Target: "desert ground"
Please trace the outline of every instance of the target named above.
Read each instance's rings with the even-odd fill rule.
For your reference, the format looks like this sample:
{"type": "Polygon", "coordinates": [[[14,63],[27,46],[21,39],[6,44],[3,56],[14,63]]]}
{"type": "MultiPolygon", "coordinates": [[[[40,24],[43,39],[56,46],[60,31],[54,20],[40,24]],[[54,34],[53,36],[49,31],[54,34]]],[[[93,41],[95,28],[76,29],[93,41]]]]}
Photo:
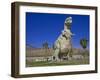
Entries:
{"type": "Polygon", "coordinates": [[[89,64],[89,50],[85,50],[76,48],[73,48],[72,58],[69,60],[57,61],[53,61],[51,58],[53,54],[53,50],[54,49],[50,48],[47,50],[46,50],[42,48],[27,48],[26,51],[26,67],[32,67],[47,66],[55,66],[70,65],[80,65],[85,64],[83,65],[88,64],[89,64]]]}

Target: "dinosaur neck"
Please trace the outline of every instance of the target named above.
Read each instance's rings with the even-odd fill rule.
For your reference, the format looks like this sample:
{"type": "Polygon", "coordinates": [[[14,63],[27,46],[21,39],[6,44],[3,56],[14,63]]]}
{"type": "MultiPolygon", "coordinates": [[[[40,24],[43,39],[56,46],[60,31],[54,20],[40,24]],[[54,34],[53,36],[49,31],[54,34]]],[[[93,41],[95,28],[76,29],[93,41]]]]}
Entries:
{"type": "Polygon", "coordinates": [[[64,25],[64,30],[70,30],[70,25],[64,25]]]}

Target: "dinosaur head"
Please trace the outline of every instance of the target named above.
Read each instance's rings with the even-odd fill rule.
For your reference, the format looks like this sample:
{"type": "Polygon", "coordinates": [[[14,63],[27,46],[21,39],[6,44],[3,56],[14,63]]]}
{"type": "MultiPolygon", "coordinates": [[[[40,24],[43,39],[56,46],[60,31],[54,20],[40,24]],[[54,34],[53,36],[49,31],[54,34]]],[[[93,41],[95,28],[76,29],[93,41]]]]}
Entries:
{"type": "Polygon", "coordinates": [[[69,17],[65,19],[65,23],[64,23],[68,30],[69,29],[71,28],[72,21],[72,17],[69,17]]]}

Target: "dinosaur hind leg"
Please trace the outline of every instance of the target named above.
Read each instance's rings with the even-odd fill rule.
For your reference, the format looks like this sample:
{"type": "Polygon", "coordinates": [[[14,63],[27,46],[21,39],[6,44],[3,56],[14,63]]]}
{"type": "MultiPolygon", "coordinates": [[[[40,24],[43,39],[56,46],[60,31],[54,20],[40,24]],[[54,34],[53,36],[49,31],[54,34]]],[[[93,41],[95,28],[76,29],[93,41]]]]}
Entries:
{"type": "Polygon", "coordinates": [[[55,49],[54,54],[55,61],[59,61],[59,49],[55,49]]]}

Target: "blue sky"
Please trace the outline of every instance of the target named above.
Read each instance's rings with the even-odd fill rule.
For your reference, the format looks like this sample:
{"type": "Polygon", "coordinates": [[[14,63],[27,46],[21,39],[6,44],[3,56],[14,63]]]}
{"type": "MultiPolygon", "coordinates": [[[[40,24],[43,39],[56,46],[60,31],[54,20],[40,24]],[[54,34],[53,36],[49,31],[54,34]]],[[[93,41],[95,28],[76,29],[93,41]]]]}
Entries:
{"type": "MultiPolygon", "coordinates": [[[[33,46],[34,47],[38,47],[36,48],[42,47],[42,43],[47,42],[48,42],[49,46],[50,47],[51,47],[60,34],[64,27],[64,22],[67,17],[71,16],[73,21],[72,24],[71,29],[72,33],[76,34],[72,37],[72,43],[73,47],[78,48],[82,47],[80,45],[80,40],[81,38],[85,38],[89,40],[89,15],[81,15],[65,14],[59,14],[43,13],[36,13],[26,12],[26,44],[29,44],[33,46]]],[[[89,45],[88,46],[89,48],[89,45]]]]}

